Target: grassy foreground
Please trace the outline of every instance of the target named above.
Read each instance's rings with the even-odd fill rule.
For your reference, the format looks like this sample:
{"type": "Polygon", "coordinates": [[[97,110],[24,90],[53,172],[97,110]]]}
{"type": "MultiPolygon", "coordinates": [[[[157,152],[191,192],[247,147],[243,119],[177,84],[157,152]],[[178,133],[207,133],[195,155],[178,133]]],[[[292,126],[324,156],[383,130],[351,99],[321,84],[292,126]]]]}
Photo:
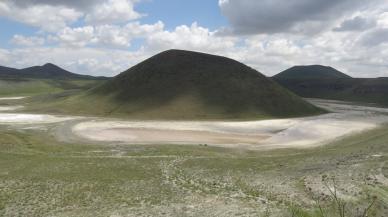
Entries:
{"type": "Polygon", "coordinates": [[[388,126],[343,139],[326,146],[310,149],[287,149],[261,152],[234,149],[214,148],[206,145],[188,146],[165,145],[155,146],[76,144],[66,144],[59,142],[47,132],[55,130],[54,125],[40,131],[24,129],[1,128],[0,141],[0,216],[200,216],[322,216],[316,204],[320,204],[326,216],[338,216],[336,206],[330,201],[330,193],[327,188],[331,184],[324,181],[329,177],[335,177],[339,197],[346,202],[346,216],[352,217],[361,216],[363,211],[375,196],[376,201],[368,212],[368,216],[388,216],[388,210],[388,126]]]}

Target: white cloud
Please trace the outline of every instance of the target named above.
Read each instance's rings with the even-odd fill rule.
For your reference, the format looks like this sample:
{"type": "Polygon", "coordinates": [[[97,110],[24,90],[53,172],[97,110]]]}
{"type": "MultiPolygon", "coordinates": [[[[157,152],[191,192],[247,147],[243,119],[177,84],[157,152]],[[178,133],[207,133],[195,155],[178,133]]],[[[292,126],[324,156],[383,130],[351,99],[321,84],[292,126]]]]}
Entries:
{"type": "Polygon", "coordinates": [[[376,26],[376,20],[363,17],[359,16],[356,16],[356,17],[349,19],[343,21],[340,26],[333,29],[335,31],[363,31],[371,28],[376,26]]]}
{"type": "Polygon", "coordinates": [[[156,33],[163,31],[164,25],[161,21],[154,24],[147,24],[143,25],[138,22],[131,22],[124,26],[110,25],[104,25],[96,27],[96,36],[97,40],[100,45],[111,46],[115,47],[120,48],[130,47],[132,40],[136,38],[143,38],[156,33]]]}
{"type": "Polygon", "coordinates": [[[19,46],[25,46],[29,47],[36,46],[40,46],[44,44],[45,43],[45,39],[41,37],[27,37],[20,35],[14,35],[12,39],[11,40],[12,43],[19,46]]]}
{"type": "Polygon", "coordinates": [[[377,46],[381,44],[388,43],[388,28],[379,28],[372,30],[363,35],[360,41],[363,46],[368,46],[366,47],[373,46],[377,46]]]}
{"type": "Polygon", "coordinates": [[[10,52],[8,50],[4,49],[1,49],[0,47],[0,63],[6,63],[10,64],[10,52]]]}
{"type": "Polygon", "coordinates": [[[83,47],[90,45],[124,49],[130,47],[132,40],[136,38],[143,38],[156,33],[163,31],[164,25],[160,20],[154,24],[147,24],[143,25],[138,22],[131,22],[123,26],[115,25],[108,25],[88,26],[73,28],[67,27],[62,30],[55,36],[49,37],[54,41],[59,42],[62,46],[83,47]]]}
{"type": "Polygon", "coordinates": [[[317,64],[330,65],[354,76],[388,76],[388,66],[385,62],[388,57],[388,20],[387,3],[383,4],[381,0],[364,1],[342,0],[334,2],[323,0],[298,0],[292,1],[266,0],[259,1],[249,0],[220,0],[219,4],[230,22],[229,35],[223,35],[218,31],[213,31],[196,23],[178,26],[173,29],[166,29],[162,21],[146,24],[135,20],[142,16],[133,9],[138,0],[67,0],[26,0],[0,1],[0,15],[52,32],[48,33],[40,32],[33,36],[14,36],[13,43],[22,47],[0,50],[0,65],[22,67],[53,62],[73,72],[101,75],[114,75],[158,52],[172,48],[198,51],[227,56],[243,62],[259,70],[268,75],[272,75],[294,65],[307,64],[317,64]],[[141,39],[142,43],[136,52],[131,46],[134,39],[141,39]],[[87,21],[85,25],[76,27],[70,24],[79,20],[87,21]],[[359,3],[365,3],[361,7],[359,3]]]}
{"type": "Polygon", "coordinates": [[[109,25],[104,25],[96,28],[96,35],[98,39],[97,39],[99,44],[104,45],[111,46],[119,48],[125,48],[130,46],[131,40],[132,39],[127,31],[123,28],[119,26],[109,25]]]}
{"type": "Polygon", "coordinates": [[[90,43],[96,42],[97,38],[96,40],[94,33],[94,28],[91,26],[83,26],[85,27],[71,28],[67,27],[62,30],[57,34],[57,38],[54,38],[58,41],[63,45],[78,47],[81,47],[85,46],[90,43]]]}
{"type": "Polygon", "coordinates": [[[105,26],[74,28],[64,32],[69,35],[61,38],[61,47],[37,47],[13,49],[0,53],[0,65],[7,65],[17,67],[22,67],[50,62],[56,63],[71,71],[91,74],[112,76],[161,51],[172,48],[193,50],[226,56],[247,64],[268,75],[272,75],[294,65],[309,64],[316,64],[329,65],[357,77],[387,76],[388,67],[385,63],[388,58],[388,44],[370,47],[361,46],[359,42],[363,35],[346,32],[338,32],[328,31],[314,37],[287,34],[263,35],[248,36],[242,42],[240,37],[219,37],[208,29],[195,24],[188,26],[180,26],[171,31],[165,30],[163,23],[159,22],[152,25],[145,25],[136,22],[121,26],[105,26]],[[132,39],[137,37],[146,39],[143,45],[138,51],[132,51],[121,49],[132,39]],[[115,35],[125,34],[123,41],[103,35],[99,31],[106,32],[115,35]],[[112,49],[115,43],[120,49],[112,49]]]}
{"type": "Polygon", "coordinates": [[[56,31],[67,26],[69,24],[74,22],[82,17],[82,13],[74,9],[68,8],[61,6],[37,5],[25,8],[20,8],[11,2],[8,1],[4,2],[0,2],[0,16],[6,17],[13,20],[24,23],[28,25],[41,28],[47,31],[56,31]]]}
{"type": "Polygon", "coordinates": [[[82,47],[78,48],[62,47],[27,47],[25,48],[21,48],[9,50],[0,50],[0,65],[10,66],[20,68],[36,65],[42,65],[48,62],[56,64],[59,66],[76,73],[109,76],[113,76],[146,58],[150,54],[146,54],[142,51],[133,52],[100,48],[92,48],[82,47]]]}
{"type": "Polygon", "coordinates": [[[98,24],[104,24],[119,23],[140,18],[142,15],[134,10],[134,0],[109,0],[101,4],[93,6],[95,7],[86,16],[85,21],[89,23],[98,24]]]}
{"type": "Polygon", "coordinates": [[[0,2],[0,10],[1,14],[9,14],[11,10],[10,7],[5,3],[7,2],[0,2]]]}
{"type": "Polygon", "coordinates": [[[36,27],[40,28],[45,31],[55,32],[66,27],[82,18],[86,22],[94,25],[122,23],[137,19],[144,16],[134,10],[134,4],[139,0],[105,0],[83,1],[65,1],[60,0],[50,1],[46,0],[26,1],[18,1],[4,0],[0,2],[0,16],[4,17],[36,27]]]}
{"type": "Polygon", "coordinates": [[[164,23],[161,21],[159,21],[153,24],[142,24],[139,22],[131,22],[126,25],[125,26],[125,31],[129,32],[131,36],[136,37],[145,37],[151,34],[152,34],[163,31],[164,27],[164,23]]]}
{"type": "Polygon", "coordinates": [[[383,28],[388,28],[388,12],[383,12],[385,13],[381,13],[379,16],[377,21],[378,25],[379,26],[383,28]]]}
{"type": "Polygon", "coordinates": [[[64,6],[69,8],[73,8],[81,10],[85,10],[94,6],[102,3],[107,0],[12,0],[12,2],[16,4],[19,7],[24,8],[29,7],[33,5],[43,5],[60,6],[64,6]]]}
{"type": "Polygon", "coordinates": [[[194,24],[190,26],[179,26],[173,31],[164,30],[164,26],[162,22],[158,22],[152,25],[143,25],[137,22],[133,22],[123,26],[89,26],[74,28],[65,28],[56,35],[52,37],[63,46],[45,47],[32,47],[16,48],[8,50],[6,55],[9,59],[0,59],[0,65],[7,65],[20,68],[35,65],[41,65],[47,62],[55,63],[71,71],[79,73],[112,76],[165,49],[177,48],[194,50],[215,53],[220,53],[233,48],[236,39],[215,37],[214,34],[207,29],[194,24]],[[147,39],[145,43],[139,51],[131,51],[120,49],[112,49],[113,44],[125,46],[130,40],[138,37],[147,39]],[[93,45],[91,48],[87,45],[93,45]]]}
{"type": "Polygon", "coordinates": [[[372,0],[368,2],[361,0],[338,0],[334,1],[322,0],[294,0],[290,1],[278,0],[218,0],[221,10],[231,24],[231,28],[227,32],[235,34],[265,34],[291,32],[305,34],[311,34],[320,32],[331,26],[332,22],[348,13],[362,8],[366,5],[382,1],[380,0],[372,0]]]}
{"type": "Polygon", "coordinates": [[[190,26],[183,25],[176,27],[174,31],[162,31],[151,34],[146,37],[146,45],[148,49],[161,51],[162,50],[174,48],[179,49],[186,49],[216,53],[230,49],[234,47],[236,39],[232,37],[216,37],[214,32],[212,32],[208,29],[200,26],[196,23],[194,23],[190,26]]]}

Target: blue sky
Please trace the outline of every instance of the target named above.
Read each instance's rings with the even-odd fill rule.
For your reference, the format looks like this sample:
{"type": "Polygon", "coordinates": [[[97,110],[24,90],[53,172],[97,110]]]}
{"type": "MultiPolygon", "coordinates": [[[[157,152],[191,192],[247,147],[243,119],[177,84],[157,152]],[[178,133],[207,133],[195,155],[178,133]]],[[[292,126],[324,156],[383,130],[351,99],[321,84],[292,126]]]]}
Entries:
{"type": "Polygon", "coordinates": [[[51,62],[73,72],[84,74],[112,76],[159,52],[169,49],[185,49],[225,56],[238,60],[268,75],[272,75],[295,65],[319,64],[332,66],[355,77],[388,77],[388,67],[386,63],[388,46],[388,2],[384,0],[340,0],[336,1],[318,0],[177,0],[38,0],[31,1],[21,0],[1,0],[0,7],[0,65],[19,68],[51,62]]]}
{"type": "MultiPolygon", "coordinates": [[[[158,21],[163,21],[167,30],[173,30],[176,26],[185,25],[190,25],[195,22],[202,26],[205,26],[211,30],[215,30],[223,26],[227,26],[227,21],[221,12],[217,0],[145,0],[135,6],[135,10],[145,15],[139,21],[146,23],[154,23],[158,21]]],[[[0,39],[2,47],[8,48],[12,47],[11,39],[15,34],[24,35],[30,35],[41,34],[38,27],[32,27],[5,17],[0,17],[0,26],[4,31],[0,35],[0,39]]],[[[74,27],[82,26],[83,22],[81,21],[70,24],[74,27]]],[[[139,47],[139,44],[135,42],[135,47],[139,47]]]]}
{"type": "Polygon", "coordinates": [[[39,31],[39,29],[37,28],[28,26],[18,22],[13,21],[9,19],[2,17],[0,17],[0,26],[2,30],[0,36],[1,47],[5,48],[9,48],[13,46],[10,42],[10,41],[15,34],[32,35],[33,35],[39,31]]]}
{"type": "Polygon", "coordinates": [[[185,25],[189,25],[194,22],[199,22],[197,23],[211,29],[211,30],[215,30],[222,26],[226,26],[227,24],[226,18],[223,16],[219,7],[217,0],[150,0],[139,3],[135,8],[140,12],[147,14],[147,16],[142,19],[143,22],[148,23],[153,23],[161,19],[166,25],[167,29],[171,30],[177,26],[187,24],[185,25]]]}

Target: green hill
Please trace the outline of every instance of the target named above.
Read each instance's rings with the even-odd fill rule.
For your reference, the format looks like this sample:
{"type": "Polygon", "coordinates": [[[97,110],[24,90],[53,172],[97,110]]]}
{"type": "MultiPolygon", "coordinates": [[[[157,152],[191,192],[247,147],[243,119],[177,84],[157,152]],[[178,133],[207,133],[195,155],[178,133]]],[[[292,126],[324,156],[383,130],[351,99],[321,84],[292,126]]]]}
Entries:
{"type": "Polygon", "coordinates": [[[274,76],[275,79],[334,79],[345,78],[349,78],[351,77],[331,67],[318,65],[310,65],[308,66],[295,66],[284,71],[274,76]]]}
{"type": "Polygon", "coordinates": [[[323,74],[319,72],[320,76],[311,77],[305,76],[299,76],[307,73],[306,68],[294,67],[283,72],[287,74],[280,73],[272,78],[274,80],[283,86],[301,97],[330,99],[370,103],[376,103],[383,106],[388,106],[388,78],[353,78],[335,70],[330,70],[332,75],[328,77],[328,73],[323,74]]]}
{"type": "Polygon", "coordinates": [[[50,63],[48,63],[41,66],[34,66],[22,69],[17,69],[8,67],[0,66],[0,79],[3,78],[10,79],[8,78],[18,79],[16,78],[24,79],[28,78],[39,79],[62,79],[60,80],[69,79],[80,79],[84,80],[89,79],[94,80],[99,79],[103,80],[107,78],[101,77],[95,77],[87,75],[83,75],[70,72],[50,63]]]}
{"type": "Polygon", "coordinates": [[[52,64],[49,63],[42,66],[35,66],[22,69],[17,69],[8,67],[0,66],[0,96],[21,96],[19,95],[27,96],[51,93],[56,93],[69,90],[83,90],[88,89],[107,79],[103,77],[96,77],[72,73],[52,64]]]}
{"type": "Polygon", "coordinates": [[[32,79],[28,78],[24,79],[20,78],[0,78],[0,97],[13,96],[31,96],[44,94],[48,94],[59,93],[65,91],[76,90],[80,91],[89,89],[99,84],[104,81],[97,79],[98,80],[86,79],[88,80],[80,79],[67,79],[63,80],[57,79],[32,79]]]}
{"type": "Polygon", "coordinates": [[[154,56],[140,63],[101,85],[82,94],[57,103],[51,107],[51,111],[67,112],[108,116],[124,116],[136,119],[257,119],[273,117],[287,117],[311,115],[321,113],[322,111],[291,93],[253,69],[236,61],[223,57],[194,52],[178,50],[169,50],[154,56]]]}

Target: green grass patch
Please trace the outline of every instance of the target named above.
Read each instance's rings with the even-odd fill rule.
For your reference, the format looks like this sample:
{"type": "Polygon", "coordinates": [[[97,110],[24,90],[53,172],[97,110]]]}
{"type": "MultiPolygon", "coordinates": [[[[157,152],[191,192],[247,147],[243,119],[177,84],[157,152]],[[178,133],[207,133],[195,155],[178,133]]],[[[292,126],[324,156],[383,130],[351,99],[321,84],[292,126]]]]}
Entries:
{"type": "MultiPolygon", "coordinates": [[[[126,214],[159,216],[163,215],[184,216],[189,212],[191,216],[264,216],[268,212],[273,216],[292,216],[292,210],[299,216],[318,216],[315,199],[323,194],[321,177],[325,175],[337,177],[339,193],[343,194],[348,207],[347,216],[356,216],[357,208],[362,209],[368,204],[368,195],[377,197],[379,201],[373,208],[370,216],[383,216],[387,214],[385,207],[387,187],[367,178],[386,171],[388,148],[387,126],[343,139],[326,146],[308,149],[286,149],[267,151],[252,151],[211,147],[200,145],[164,145],[72,144],[59,142],[46,131],[1,129],[0,142],[0,215],[8,216],[107,216],[118,214],[126,214]],[[378,153],[383,157],[371,157],[378,153]],[[354,194],[349,190],[356,189],[354,194]]],[[[322,205],[326,212],[335,216],[335,208],[330,201],[322,199],[322,205]]]]}

